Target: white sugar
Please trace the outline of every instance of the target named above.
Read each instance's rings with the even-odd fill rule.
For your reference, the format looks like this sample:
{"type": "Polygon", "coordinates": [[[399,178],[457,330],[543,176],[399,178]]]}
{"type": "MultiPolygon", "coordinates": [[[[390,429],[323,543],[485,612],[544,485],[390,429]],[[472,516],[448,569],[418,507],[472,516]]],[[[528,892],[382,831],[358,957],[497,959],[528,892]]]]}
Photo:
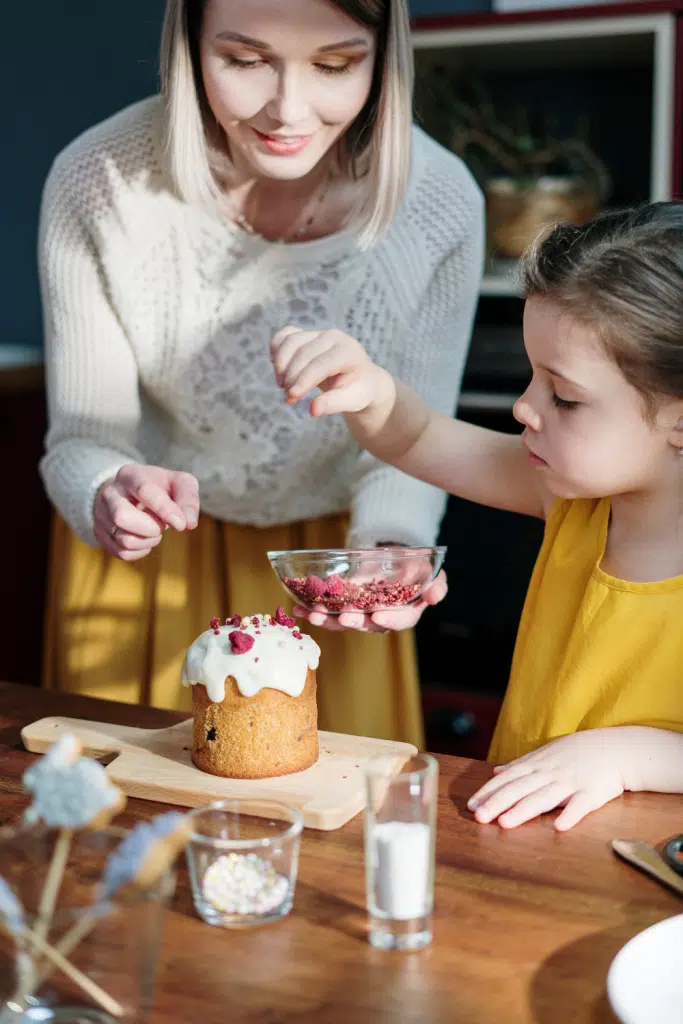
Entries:
{"type": "Polygon", "coordinates": [[[391,821],[373,824],[370,833],[374,866],[374,896],[379,912],[397,920],[409,920],[429,913],[430,829],[426,823],[391,821]]]}

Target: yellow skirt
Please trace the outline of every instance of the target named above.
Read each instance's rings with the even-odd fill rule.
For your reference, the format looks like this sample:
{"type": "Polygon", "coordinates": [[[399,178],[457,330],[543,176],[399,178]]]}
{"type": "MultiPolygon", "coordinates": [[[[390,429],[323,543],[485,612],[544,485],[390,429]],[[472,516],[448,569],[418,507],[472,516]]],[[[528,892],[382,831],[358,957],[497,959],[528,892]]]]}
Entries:
{"type": "MultiPolygon", "coordinates": [[[[119,701],[182,710],[191,708],[190,690],[181,686],[180,673],[186,647],[208,627],[211,617],[273,612],[279,604],[291,607],[264,553],[271,549],[342,547],[349,519],[342,515],[265,529],[228,524],[203,515],[195,531],[179,533],[169,530],[158,548],[142,560],[129,564],[82,543],[58,516],[54,517],[47,605],[43,685],[48,688],[119,701]]],[[[306,626],[322,650],[318,679],[319,720],[321,729],[406,741],[423,748],[423,731],[414,638],[411,631],[369,635],[353,631],[335,633],[306,626]]]]}

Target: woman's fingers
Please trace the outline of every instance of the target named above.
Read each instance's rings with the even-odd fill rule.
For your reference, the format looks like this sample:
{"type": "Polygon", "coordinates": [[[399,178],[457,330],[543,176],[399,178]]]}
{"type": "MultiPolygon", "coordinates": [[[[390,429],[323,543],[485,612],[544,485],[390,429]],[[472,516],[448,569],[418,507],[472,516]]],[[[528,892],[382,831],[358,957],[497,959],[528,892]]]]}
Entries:
{"type": "Polygon", "coordinates": [[[173,472],[171,480],[171,496],[175,503],[181,510],[188,529],[194,529],[198,523],[200,505],[198,480],[194,475],[184,472],[173,472]]]}
{"type": "Polygon", "coordinates": [[[93,531],[98,543],[112,555],[125,561],[134,561],[143,558],[161,542],[161,535],[156,538],[142,538],[119,531],[113,524],[105,525],[100,520],[95,520],[93,531]]]}
{"type": "Polygon", "coordinates": [[[421,596],[423,602],[429,605],[436,605],[446,597],[448,592],[448,586],[446,573],[442,569],[435,579],[423,592],[421,596]]]}
{"type": "Polygon", "coordinates": [[[182,509],[171,497],[167,490],[156,482],[147,479],[139,482],[133,482],[129,487],[128,493],[131,498],[140,503],[148,510],[156,515],[161,522],[179,531],[185,530],[187,523],[182,509]]]}
{"type": "Polygon", "coordinates": [[[374,625],[379,629],[384,630],[399,631],[412,628],[416,625],[427,606],[422,600],[414,604],[373,613],[371,618],[374,625]]]}
{"type": "Polygon", "coordinates": [[[143,557],[160,543],[164,531],[170,527],[180,531],[195,527],[198,521],[199,507],[198,482],[191,474],[167,470],[161,467],[131,464],[121,468],[114,479],[104,482],[96,496],[93,509],[95,537],[106,550],[120,558],[130,561],[143,557]]]}
{"type": "Polygon", "coordinates": [[[157,519],[143,510],[138,508],[116,488],[113,487],[102,491],[102,501],[96,504],[94,512],[95,520],[101,522],[105,529],[109,526],[116,526],[119,531],[132,534],[141,538],[153,539],[161,536],[163,528],[157,519]]]}

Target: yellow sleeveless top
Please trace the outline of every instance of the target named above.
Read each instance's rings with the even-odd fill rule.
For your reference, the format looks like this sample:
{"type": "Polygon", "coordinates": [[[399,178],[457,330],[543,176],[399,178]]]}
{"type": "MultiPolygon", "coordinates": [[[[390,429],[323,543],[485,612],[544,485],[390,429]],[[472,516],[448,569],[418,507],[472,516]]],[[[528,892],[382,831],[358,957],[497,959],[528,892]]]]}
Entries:
{"type": "Polygon", "coordinates": [[[609,498],[555,501],[547,518],[544,539],[530,583],[520,623],[508,687],[487,760],[504,764],[558,737],[581,730],[620,725],[645,725],[683,733],[683,575],[655,582],[628,582],[609,576],[600,567],[605,548],[611,506],[609,498]]]}

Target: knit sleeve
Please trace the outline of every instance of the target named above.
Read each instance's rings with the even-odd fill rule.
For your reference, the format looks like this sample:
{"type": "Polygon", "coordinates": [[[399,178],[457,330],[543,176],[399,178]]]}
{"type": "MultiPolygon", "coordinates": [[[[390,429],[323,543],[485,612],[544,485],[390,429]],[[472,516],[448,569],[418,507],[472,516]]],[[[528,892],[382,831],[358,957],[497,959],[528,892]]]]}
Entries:
{"type": "MultiPolygon", "coordinates": [[[[396,364],[398,376],[417,391],[431,408],[446,415],[453,415],[456,406],[477,303],[483,263],[484,230],[482,197],[477,193],[467,228],[457,245],[447,252],[435,271],[405,341],[404,350],[396,364]]],[[[353,493],[351,526],[348,542],[350,546],[371,547],[382,541],[414,545],[431,545],[435,543],[448,496],[441,490],[417,480],[363,452],[359,457],[358,474],[353,493]]]]}
{"type": "Polygon", "coordinates": [[[60,157],[50,173],[43,194],[39,239],[39,265],[44,321],[49,427],[40,470],[49,498],[81,539],[96,546],[93,530],[93,503],[98,487],[128,462],[145,462],[136,446],[136,433],[141,418],[136,359],[112,305],[93,232],[79,196],[83,193],[84,183],[71,165],[64,165],[60,157]]]}

